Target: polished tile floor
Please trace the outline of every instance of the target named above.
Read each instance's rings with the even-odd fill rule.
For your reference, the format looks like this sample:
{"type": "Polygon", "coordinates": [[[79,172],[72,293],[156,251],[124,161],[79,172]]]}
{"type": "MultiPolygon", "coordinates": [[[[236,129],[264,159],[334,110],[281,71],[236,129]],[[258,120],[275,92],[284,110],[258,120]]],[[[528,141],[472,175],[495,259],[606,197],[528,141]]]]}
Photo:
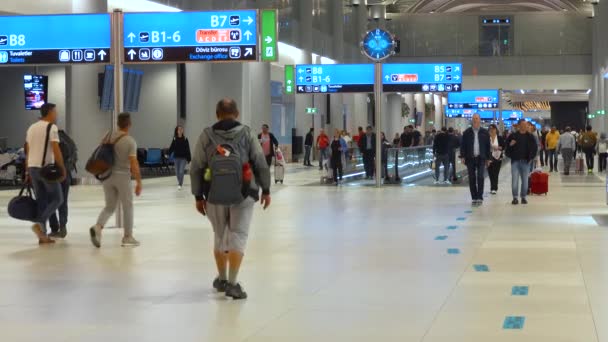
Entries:
{"type": "Polygon", "coordinates": [[[120,230],[107,230],[100,251],[89,245],[87,230],[100,210],[103,195],[96,186],[73,188],[68,239],[53,246],[38,247],[27,224],[9,219],[4,208],[14,191],[0,193],[0,341],[125,341],[248,341],[349,341],[502,342],[608,341],[608,228],[598,226],[591,215],[608,213],[605,182],[598,176],[551,177],[550,195],[531,198],[528,206],[510,206],[509,172],[505,169],[499,195],[488,198],[483,207],[471,209],[466,187],[403,186],[379,189],[369,186],[316,186],[318,171],[291,168],[284,186],[275,187],[271,210],[257,210],[241,279],[251,298],[243,302],[228,301],[209,288],[215,273],[211,250],[211,231],[208,222],[194,211],[192,197],[175,189],[173,179],[146,180],[144,194],[136,203],[136,234],[143,246],[133,249],[120,248],[120,230]]]}

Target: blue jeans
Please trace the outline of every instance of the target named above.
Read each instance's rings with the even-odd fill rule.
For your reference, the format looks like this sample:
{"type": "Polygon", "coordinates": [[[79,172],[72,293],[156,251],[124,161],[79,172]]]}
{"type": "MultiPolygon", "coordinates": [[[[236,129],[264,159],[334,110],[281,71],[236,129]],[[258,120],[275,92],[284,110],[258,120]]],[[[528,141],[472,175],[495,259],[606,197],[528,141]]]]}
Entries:
{"type": "Polygon", "coordinates": [[[185,170],[187,163],[188,163],[186,159],[182,158],[175,158],[174,162],[175,164],[176,174],[178,181],[179,186],[182,186],[184,178],[185,170]]]}
{"type": "Polygon", "coordinates": [[[323,164],[325,160],[329,159],[329,148],[322,148],[320,149],[319,150],[319,168],[321,169],[323,168],[323,164]]]}
{"type": "Polygon", "coordinates": [[[515,161],[511,161],[512,185],[512,194],[514,198],[518,198],[519,183],[521,177],[521,191],[519,195],[523,199],[527,197],[529,184],[528,184],[530,165],[529,161],[523,160],[517,160],[515,161]]]}
{"type": "Polygon", "coordinates": [[[53,213],[49,220],[50,229],[54,232],[58,232],[61,227],[66,227],[68,222],[68,202],[69,190],[71,185],[72,179],[70,172],[66,172],[68,173],[66,179],[61,183],[61,187],[63,198],[63,202],[58,209],[58,217],[57,213],[53,213]]]}
{"type": "Polygon", "coordinates": [[[49,219],[57,210],[60,207],[64,200],[60,183],[49,183],[42,178],[40,174],[41,168],[29,168],[29,173],[31,177],[37,204],[38,206],[38,218],[33,222],[40,224],[43,232],[46,232],[46,223],[49,219]]]}

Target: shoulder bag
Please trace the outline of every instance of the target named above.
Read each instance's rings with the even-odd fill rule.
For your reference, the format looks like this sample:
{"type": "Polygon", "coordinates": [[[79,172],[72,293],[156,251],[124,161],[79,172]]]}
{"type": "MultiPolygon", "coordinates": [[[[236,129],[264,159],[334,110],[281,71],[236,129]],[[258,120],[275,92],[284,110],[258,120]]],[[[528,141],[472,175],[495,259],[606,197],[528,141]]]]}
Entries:
{"type": "Polygon", "coordinates": [[[42,178],[46,181],[50,183],[56,183],[60,181],[63,177],[63,171],[58,165],[54,163],[45,165],[48,148],[49,141],[50,137],[50,132],[52,128],[53,124],[49,123],[47,127],[46,134],[45,142],[40,174],[42,178]]]}

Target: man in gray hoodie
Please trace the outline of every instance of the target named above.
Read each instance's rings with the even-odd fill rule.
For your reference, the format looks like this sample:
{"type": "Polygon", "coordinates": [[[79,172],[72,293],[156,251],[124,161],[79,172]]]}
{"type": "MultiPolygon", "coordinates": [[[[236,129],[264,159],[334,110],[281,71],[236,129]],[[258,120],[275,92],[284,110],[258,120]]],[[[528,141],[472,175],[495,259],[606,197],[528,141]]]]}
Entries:
{"type": "Polygon", "coordinates": [[[225,292],[226,296],[235,299],[244,299],[248,296],[236,279],[243,259],[255,202],[259,200],[265,210],[270,204],[270,171],[260,144],[248,127],[238,122],[239,111],[236,102],[231,99],[223,99],[217,103],[216,112],[218,122],[211,127],[205,129],[198,139],[191,164],[191,184],[192,192],[196,199],[196,208],[203,215],[207,216],[213,227],[215,237],[214,254],[219,276],[213,281],[213,287],[219,292],[225,292]],[[260,198],[260,187],[263,193],[260,198]]]}
{"type": "Polygon", "coordinates": [[[558,153],[561,153],[564,161],[564,174],[569,175],[570,168],[576,149],[576,141],[575,137],[571,133],[571,128],[566,126],[565,133],[560,136],[557,149],[558,153]]]}

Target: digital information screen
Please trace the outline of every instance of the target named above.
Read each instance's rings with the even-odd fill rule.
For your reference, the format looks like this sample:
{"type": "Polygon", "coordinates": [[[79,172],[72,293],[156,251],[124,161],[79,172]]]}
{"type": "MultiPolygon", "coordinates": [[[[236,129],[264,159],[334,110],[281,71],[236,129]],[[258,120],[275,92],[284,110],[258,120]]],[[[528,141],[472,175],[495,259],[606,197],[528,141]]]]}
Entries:
{"type": "Polygon", "coordinates": [[[24,75],[24,85],[25,107],[26,110],[36,110],[41,108],[48,100],[48,76],[38,75],[24,75]]]}
{"type": "Polygon", "coordinates": [[[374,64],[324,64],[322,65],[297,65],[295,74],[296,92],[299,94],[322,93],[362,93],[374,91],[374,64]]]}
{"type": "Polygon", "coordinates": [[[462,91],[462,64],[383,64],[383,90],[386,92],[445,92],[449,93],[462,91]]]}
{"type": "Polygon", "coordinates": [[[124,13],[124,57],[126,63],[139,63],[227,61],[258,61],[258,12],[254,10],[235,10],[232,11],[196,12],[154,13],[124,13]]]}
{"type": "Polygon", "coordinates": [[[518,110],[503,110],[502,112],[502,116],[503,120],[518,120],[522,118],[523,116],[523,112],[518,110]]]}
{"type": "Polygon", "coordinates": [[[468,90],[457,93],[452,93],[448,94],[448,110],[453,109],[473,109],[478,110],[497,109],[499,106],[499,97],[498,90],[468,90]]]}
{"type": "Polygon", "coordinates": [[[55,64],[110,63],[111,31],[111,16],[107,14],[72,14],[68,15],[9,16],[0,16],[0,65],[55,64]]]}

